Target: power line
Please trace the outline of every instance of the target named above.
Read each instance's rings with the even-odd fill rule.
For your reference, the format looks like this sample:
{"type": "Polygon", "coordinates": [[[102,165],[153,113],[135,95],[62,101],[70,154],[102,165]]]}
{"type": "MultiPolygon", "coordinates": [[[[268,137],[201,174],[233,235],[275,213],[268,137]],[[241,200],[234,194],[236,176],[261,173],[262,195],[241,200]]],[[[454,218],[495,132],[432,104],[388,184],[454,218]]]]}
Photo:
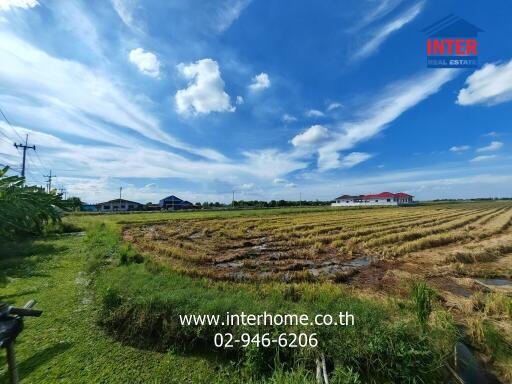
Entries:
{"type": "Polygon", "coordinates": [[[33,152],[35,153],[38,161],[41,167],[41,168],[45,168],[43,165],[41,160],[39,156],[37,151],[33,152]]]}
{"type": "MultiPolygon", "coordinates": [[[[0,137],[0,141],[1,140],[9,144],[10,145],[12,141],[4,134],[3,135],[2,133],[3,137],[0,137]]],[[[0,132],[1,134],[1,130],[0,132]]]]}
{"type": "Polygon", "coordinates": [[[0,113],[3,117],[4,119],[11,128],[13,130],[20,140],[21,141],[23,140],[19,133],[17,131],[11,124],[9,120],[8,120],[1,107],[0,108],[0,113]]]}
{"type": "MultiPolygon", "coordinates": [[[[31,156],[30,152],[29,151],[28,156],[27,163],[32,165],[32,167],[36,169],[38,173],[42,176],[44,176],[44,172],[42,168],[35,164],[35,162],[31,156]]],[[[36,153],[37,153],[37,151],[33,152],[36,153]]]]}

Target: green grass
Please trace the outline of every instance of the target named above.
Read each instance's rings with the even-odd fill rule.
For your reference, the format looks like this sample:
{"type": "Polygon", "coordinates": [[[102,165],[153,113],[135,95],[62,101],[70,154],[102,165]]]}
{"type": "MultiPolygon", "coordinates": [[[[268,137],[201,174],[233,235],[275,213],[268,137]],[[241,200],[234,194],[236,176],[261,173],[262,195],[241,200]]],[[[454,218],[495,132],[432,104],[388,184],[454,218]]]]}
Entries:
{"type": "MultiPolygon", "coordinates": [[[[124,345],[108,337],[103,330],[96,325],[97,311],[89,284],[89,277],[85,272],[87,267],[84,244],[80,237],[70,236],[39,241],[16,250],[16,254],[4,254],[0,260],[0,300],[19,306],[33,298],[38,301],[37,307],[45,312],[40,318],[26,318],[25,329],[19,337],[16,346],[20,375],[24,383],[95,383],[99,382],[112,383],[182,383],[186,382],[209,383],[217,380],[221,383],[227,376],[230,370],[219,371],[215,356],[206,358],[196,355],[184,355],[170,352],[162,353],[139,349],[124,345]]],[[[5,351],[0,349],[0,383],[7,383],[5,351]]]]}
{"type": "MultiPolygon", "coordinates": [[[[451,326],[438,327],[433,325],[423,332],[416,322],[412,305],[407,302],[394,301],[373,297],[357,297],[341,285],[329,283],[301,284],[249,284],[218,282],[185,276],[142,259],[133,248],[119,241],[121,224],[159,221],[167,219],[186,219],[276,215],[327,210],[326,208],[285,209],[114,215],[79,215],[66,217],[70,228],[87,228],[87,235],[60,235],[0,250],[0,300],[20,306],[33,297],[38,301],[37,308],[44,310],[42,318],[26,319],[26,328],[17,341],[17,354],[21,378],[28,383],[78,382],[133,383],[240,383],[314,383],[314,362],[319,350],[239,349],[230,354],[220,353],[211,346],[214,329],[176,327],[176,317],[181,313],[269,312],[280,313],[334,313],[347,310],[356,315],[356,326],[347,328],[323,327],[307,330],[319,333],[321,350],[335,369],[331,374],[332,382],[346,383],[373,382],[435,382],[443,380],[441,367],[444,354],[451,350],[455,335],[451,326]]],[[[5,355],[0,351],[0,382],[6,382],[5,355]]],[[[244,329],[222,329],[239,333],[244,329]]],[[[275,333],[282,329],[268,329],[275,333]]],[[[434,312],[445,312],[435,307],[434,312]]]]}

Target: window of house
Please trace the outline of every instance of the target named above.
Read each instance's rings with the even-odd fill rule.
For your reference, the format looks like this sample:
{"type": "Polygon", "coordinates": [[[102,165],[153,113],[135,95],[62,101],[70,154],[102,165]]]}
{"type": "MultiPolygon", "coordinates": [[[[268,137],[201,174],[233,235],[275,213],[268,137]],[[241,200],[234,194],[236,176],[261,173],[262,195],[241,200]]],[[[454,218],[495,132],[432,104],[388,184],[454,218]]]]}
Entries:
{"type": "Polygon", "coordinates": [[[129,209],[133,209],[135,207],[133,205],[129,205],[128,207],[129,209]]]}
{"type": "Polygon", "coordinates": [[[121,207],[119,208],[124,209],[125,207],[125,205],[121,205],[121,207]]]}
{"type": "Polygon", "coordinates": [[[391,199],[387,199],[387,202],[391,202],[391,199]]]}
{"type": "Polygon", "coordinates": [[[379,200],[375,200],[375,202],[379,202],[379,200]]]}
{"type": "Polygon", "coordinates": [[[103,208],[105,210],[109,210],[110,209],[110,205],[104,205],[103,208]]]}

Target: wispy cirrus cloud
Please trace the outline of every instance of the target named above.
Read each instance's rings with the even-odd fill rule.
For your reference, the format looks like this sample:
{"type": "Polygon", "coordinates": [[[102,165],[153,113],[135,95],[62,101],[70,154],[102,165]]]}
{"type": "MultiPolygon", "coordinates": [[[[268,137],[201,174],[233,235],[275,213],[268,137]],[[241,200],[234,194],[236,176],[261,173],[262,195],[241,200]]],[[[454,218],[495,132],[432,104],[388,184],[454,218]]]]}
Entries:
{"type": "Polygon", "coordinates": [[[359,143],[369,139],[378,134],[397,118],[405,112],[433,94],[437,93],[444,84],[454,78],[458,72],[450,69],[441,69],[420,74],[391,85],[373,101],[363,107],[360,113],[361,118],[348,122],[344,122],[331,129],[331,136],[329,140],[318,148],[319,155],[319,166],[324,170],[340,167],[341,162],[339,151],[349,150],[359,143]]]}
{"type": "Polygon", "coordinates": [[[498,141],[492,141],[489,145],[482,147],[478,148],[476,151],[480,153],[483,152],[492,152],[497,151],[502,148],[504,144],[502,142],[498,141]]]}
{"type": "Polygon", "coordinates": [[[481,156],[477,156],[471,159],[470,162],[479,162],[496,159],[499,156],[495,155],[479,155],[481,156]]]}
{"type": "Polygon", "coordinates": [[[471,147],[467,145],[462,145],[460,146],[453,146],[448,150],[451,152],[458,153],[466,151],[470,149],[471,147]]]}
{"type": "Polygon", "coordinates": [[[140,6],[138,0],[111,0],[112,5],[115,11],[124,24],[128,27],[135,32],[144,32],[145,28],[145,24],[142,20],[140,13],[140,6]]]}
{"type": "Polygon", "coordinates": [[[8,11],[15,8],[19,8],[26,9],[36,7],[40,3],[36,0],[1,0],[0,3],[0,11],[8,11]]]}
{"type": "Polygon", "coordinates": [[[381,0],[379,1],[373,1],[366,4],[365,10],[367,9],[366,7],[372,7],[352,29],[354,31],[360,30],[362,28],[382,18],[387,15],[395,9],[404,0],[381,0]]]}
{"type": "Polygon", "coordinates": [[[12,90],[13,96],[4,98],[3,102],[14,113],[19,113],[23,121],[30,120],[34,122],[44,121],[50,131],[59,131],[100,141],[115,142],[122,142],[125,137],[118,132],[126,129],[158,142],[202,156],[217,159],[225,158],[220,154],[210,149],[203,149],[190,146],[172,136],[162,129],[158,120],[138,104],[135,99],[113,79],[78,62],[56,58],[7,32],[0,31],[0,54],[3,58],[0,62],[0,79],[5,90],[12,90]]]}
{"type": "Polygon", "coordinates": [[[420,14],[424,6],[425,1],[420,1],[412,6],[392,20],[378,27],[370,34],[369,39],[353,54],[353,60],[359,60],[368,57],[377,51],[381,45],[385,41],[389,38],[391,34],[399,30],[412,21],[420,14]]]}
{"type": "Polygon", "coordinates": [[[216,19],[214,24],[214,28],[218,33],[222,33],[228,29],[240,16],[246,7],[250,4],[252,0],[228,0],[218,6],[216,13],[216,19]]]}

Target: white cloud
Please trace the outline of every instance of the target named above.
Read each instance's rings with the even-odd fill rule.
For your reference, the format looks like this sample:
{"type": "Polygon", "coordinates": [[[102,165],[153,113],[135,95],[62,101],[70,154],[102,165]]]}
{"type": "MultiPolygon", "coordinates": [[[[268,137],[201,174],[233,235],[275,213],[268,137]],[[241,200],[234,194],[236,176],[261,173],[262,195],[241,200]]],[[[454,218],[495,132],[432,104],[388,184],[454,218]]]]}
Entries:
{"type": "Polygon", "coordinates": [[[0,0],[0,11],[10,10],[13,8],[21,8],[26,9],[36,7],[40,3],[36,0],[0,0]]]}
{"type": "Polygon", "coordinates": [[[138,67],[138,69],[144,74],[153,77],[158,77],[160,74],[160,63],[157,57],[154,53],[146,51],[141,48],[137,48],[130,51],[129,56],[129,60],[138,67]]]}
{"type": "Polygon", "coordinates": [[[483,136],[495,137],[499,136],[499,135],[496,131],[493,131],[489,132],[483,136]]]}
{"type": "Polygon", "coordinates": [[[257,186],[253,183],[244,183],[238,187],[238,189],[243,190],[251,190],[255,188],[257,186]]]}
{"type": "Polygon", "coordinates": [[[190,81],[187,88],[178,90],[175,96],[176,106],[177,112],[183,115],[196,114],[207,114],[213,112],[234,112],[236,108],[231,105],[229,96],[224,90],[224,83],[217,62],[209,58],[186,65],[182,63],[178,65],[178,69],[183,76],[190,81]]]}
{"type": "Polygon", "coordinates": [[[477,149],[477,152],[489,152],[496,151],[502,148],[504,144],[502,142],[496,141],[492,141],[488,146],[482,147],[477,149]]]}
{"type": "Polygon", "coordinates": [[[138,0],[111,0],[112,5],[114,9],[124,24],[134,31],[139,32],[143,32],[144,26],[143,22],[141,21],[140,12],[138,12],[138,0]]]}
{"type": "Polygon", "coordinates": [[[131,95],[113,79],[97,69],[93,71],[84,65],[70,60],[63,60],[53,57],[11,34],[0,31],[0,78],[4,91],[1,97],[3,106],[9,110],[11,115],[20,116],[25,122],[53,131],[109,143],[115,142],[121,144],[127,140],[128,133],[118,134],[126,129],[156,141],[205,157],[218,160],[225,158],[219,153],[210,149],[202,149],[190,146],[171,136],[160,127],[159,121],[140,106],[135,97],[131,95]]]}
{"type": "Polygon", "coordinates": [[[329,150],[324,148],[320,148],[319,153],[318,163],[318,167],[320,171],[324,171],[332,169],[344,169],[354,167],[354,166],[371,158],[372,156],[371,154],[360,152],[352,152],[347,155],[343,156],[339,155],[338,152],[329,150]]]}
{"type": "Polygon", "coordinates": [[[470,149],[471,147],[467,145],[462,145],[460,146],[452,146],[449,150],[452,152],[456,152],[454,153],[466,151],[470,149]]]}
{"type": "Polygon", "coordinates": [[[441,69],[436,71],[430,71],[418,76],[413,77],[406,81],[395,84],[387,88],[373,103],[361,109],[361,119],[351,122],[343,123],[337,131],[331,133],[331,138],[319,150],[319,161],[324,169],[330,166],[338,167],[338,151],[346,150],[352,148],[359,142],[370,139],[379,133],[403,113],[439,90],[443,84],[452,79],[459,72],[448,69],[441,69]]]}
{"type": "Polygon", "coordinates": [[[360,152],[352,152],[345,156],[343,156],[340,162],[339,166],[342,168],[350,168],[354,166],[371,158],[372,156],[371,154],[360,152]]]}
{"type": "Polygon", "coordinates": [[[327,108],[327,111],[331,111],[337,109],[342,108],[344,107],[342,103],[336,102],[331,102],[327,108]]]}
{"type": "Polygon", "coordinates": [[[457,104],[465,106],[478,104],[491,105],[495,105],[512,100],[512,60],[502,64],[493,64],[495,63],[486,64],[481,68],[472,73],[466,80],[466,88],[460,89],[457,99],[457,104]]]}
{"type": "Polygon", "coordinates": [[[297,186],[296,184],[285,179],[281,178],[275,178],[273,181],[274,184],[288,188],[293,188],[297,186]]]}
{"type": "Polygon", "coordinates": [[[369,12],[366,7],[364,8],[365,12],[361,20],[357,22],[355,26],[351,30],[353,33],[381,18],[385,16],[398,6],[403,0],[382,0],[377,2],[377,6],[371,10],[369,12]]]}
{"type": "Polygon", "coordinates": [[[259,74],[253,77],[252,82],[249,86],[250,90],[255,91],[260,91],[269,88],[271,84],[268,74],[262,72],[262,73],[259,74]]]}
{"type": "Polygon", "coordinates": [[[242,105],[244,102],[244,98],[241,96],[237,96],[236,99],[236,104],[238,105],[242,105]]]}
{"type": "Polygon", "coordinates": [[[313,125],[303,132],[295,136],[291,141],[294,147],[305,146],[309,146],[320,143],[329,137],[329,133],[328,129],[321,125],[313,125]]]}
{"type": "Polygon", "coordinates": [[[321,111],[314,109],[310,109],[305,112],[305,115],[308,117],[322,117],[326,115],[321,111]]]}
{"type": "Polygon", "coordinates": [[[376,30],[371,37],[354,55],[354,59],[358,59],[367,57],[374,53],[379,47],[393,32],[397,31],[416,18],[423,8],[424,1],[422,1],[417,3],[404,12],[399,16],[376,30]]]}
{"type": "Polygon", "coordinates": [[[223,3],[221,7],[217,10],[214,28],[217,33],[221,33],[227,30],[240,16],[240,15],[244,10],[251,2],[253,0],[228,0],[223,3]]]}
{"type": "Polygon", "coordinates": [[[286,124],[296,122],[298,119],[296,117],[289,114],[284,114],[282,117],[282,121],[286,124]]]}
{"type": "Polygon", "coordinates": [[[482,156],[477,156],[470,160],[472,162],[479,162],[483,161],[490,160],[497,158],[497,155],[480,155],[482,156]]]}

